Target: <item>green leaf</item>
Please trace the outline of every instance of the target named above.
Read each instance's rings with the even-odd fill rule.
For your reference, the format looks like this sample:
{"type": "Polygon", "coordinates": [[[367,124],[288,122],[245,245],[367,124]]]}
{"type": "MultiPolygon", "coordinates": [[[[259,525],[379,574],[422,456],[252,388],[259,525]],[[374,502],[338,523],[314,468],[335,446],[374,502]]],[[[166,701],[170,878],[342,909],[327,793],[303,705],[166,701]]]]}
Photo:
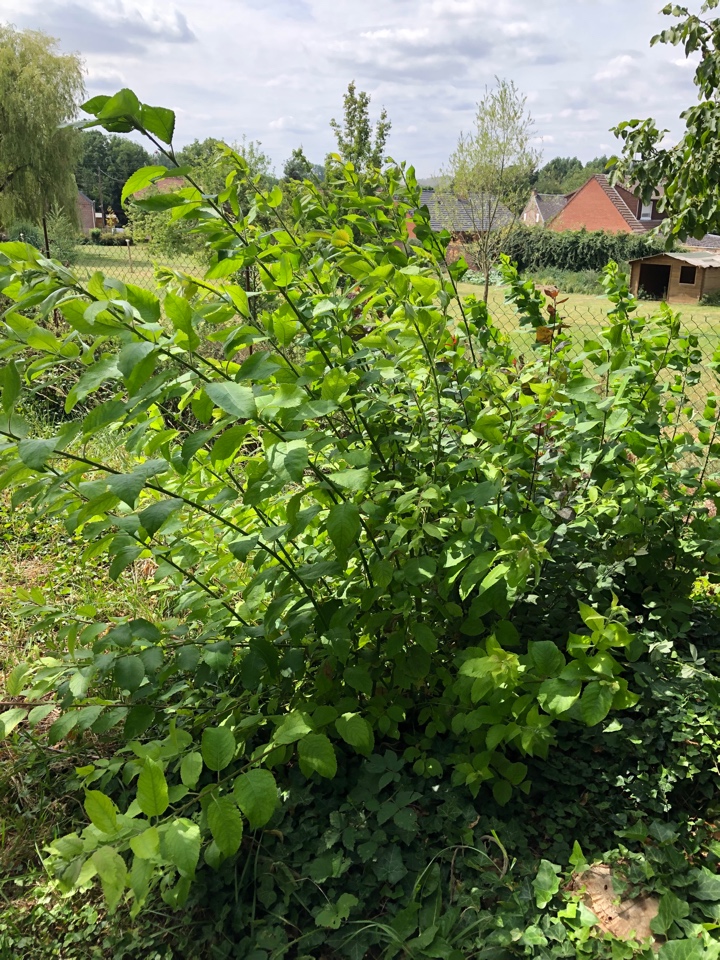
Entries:
{"type": "Polygon", "coordinates": [[[601,681],[587,683],[583,693],[580,706],[583,719],[588,726],[593,726],[601,722],[608,714],[611,708],[614,694],[612,688],[601,681]]]}
{"type": "Polygon", "coordinates": [[[158,502],[144,509],[137,515],[143,528],[150,536],[154,536],[161,528],[171,515],[181,509],[183,505],[182,501],[178,499],[166,499],[158,502]]]}
{"type": "Polygon", "coordinates": [[[555,678],[543,682],[538,693],[538,700],[545,711],[553,715],[561,715],[570,709],[577,700],[580,695],[582,685],[580,681],[555,678]]]}
{"type": "Polygon", "coordinates": [[[121,195],[121,202],[123,205],[127,197],[151,185],[158,179],[165,175],[167,171],[165,167],[157,166],[146,166],[134,172],[126,182],[121,195]]]}
{"type": "Polygon", "coordinates": [[[346,502],[335,505],[330,510],[326,522],[327,531],[338,555],[341,559],[347,557],[349,551],[359,535],[361,528],[359,507],[355,504],[350,502],[346,502]]]}
{"type": "Polygon", "coordinates": [[[535,900],[538,908],[544,909],[547,905],[558,892],[560,887],[559,867],[544,859],[542,859],[536,876],[532,883],[535,894],[535,900]]]}
{"type": "Polygon", "coordinates": [[[200,854],[201,844],[201,837],[199,828],[197,824],[184,818],[172,821],[161,839],[161,849],[168,860],[177,868],[180,875],[184,877],[193,878],[200,854]]]}
{"type": "Polygon", "coordinates": [[[202,772],[203,764],[202,756],[198,751],[194,751],[184,756],[181,763],[180,774],[182,783],[191,789],[195,788],[202,772]]]}
{"type": "Polygon", "coordinates": [[[12,410],[21,392],[21,380],[19,372],[15,362],[11,360],[2,370],[2,408],[6,413],[12,410]]]}
{"type": "Polygon", "coordinates": [[[161,816],[169,806],[168,787],[162,766],[156,761],[149,757],[145,759],[144,765],[139,775],[137,785],[137,800],[141,810],[146,816],[161,816]]]}
{"type": "Polygon", "coordinates": [[[100,98],[95,98],[85,104],[86,111],[91,105],[99,105],[99,108],[95,115],[102,120],[110,120],[124,118],[140,121],[140,103],[133,91],[128,88],[124,88],[100,105],[100,98]]]}
{"type": "Polygon", "coordinates": [[[596,611],[585,603],[579,602],[579,609],[581,617],[586,626],[593,632],[598,632],[603,630],[605,623],[605,619],[596,611]]]}
{"type": "Polygon", "coordinates": [[[219,797],[211,796],[207,809],[208,825],[214,840],[221,852],[226,856],[233,856],[239,849],[243,834],[243,822],[235,802],[228,796],[219,797]]]}
{"type": "Polygon", "coordinates": [[[308,734],[298,744],[298,756],[300,768],[306,777],[310,777],[316,771],[320,776],[331,779],[337,774],[337,759],[331,741],[324,734],[308,734]]]}
{"type": "Polygon", "coordinates": [[[337,719],[335,723],[336,729],[341,738],[359,753],[366,756],[370,755],[374,747],[374,736],[372,728],[368,722],[357,714],[347,713],[337,719]]]}
{"type": "Polygon", "coordinates": [[[249,771],[236,779],[233,786],[234,797],[240,809],[247,818],[252,828],[259,828],[265,826],[272,816],[277,805],[278,799],[277,785],[271,772],[265,769],[258,768],[249,771]]]}
{"type": "Polygon", "coordinates": [[[109,913],[114,913],[124,893],[127,875],[127,870],[124,860],[114,848],[103,845],[93,852],[90,858],[100,878],[103,892],[108,908],[109,913]]]}
{"type": "MultiPolygon", "coordinates": [[[[140,117],[142,125],[148,132],[153,134],[165,144],[171,144],[173,138],[175,125],[175,113],[170,109],[163,107],[152,107],[143,103],[140,113],[140,117]]],[[[166,175],[168,171],[163,171],[166,175]]]]}
{"type": "Polygon", "coordinates": [[[89,395],[97,390],[106,380],[116,380],[120,375],[120,371],[114,358],[105,358],[92,366],[83,374],[73,388],[68,393],[65,404],[65,412],[70,413],[76,405],[86,399],[89,395]]]}
{"type": "Polygon", "coordinates": [[[328,903],[315,914],[315,925],[321,927],[336,930],[340,928],[342,924],[348,920],[352,907],[357,906],[359,902],[357,897],[351,894],[344,893],[340,895],[336,904],[328,903]]]}
{"type": "Polygon", "coordinates": [[[18,724],[24,720],[27,713],[25,709],[17,707],[6,710],[0,716],[0,737],[7,737],[18,724]]]}
{"type": "Polygon", "coordinates": [[[532,662],[539,675],[548,678],[556,677],[566,665],[565,657],[553,641],[538,641],[529,643],[529,651],[532,662]]]}
{"type": "Polygon", "coordinates": [[[305,715],[299,712],[292,712],[284,717],[278,726],[273,737],[274,742],[280,745],[293,743],[303,737],[312,730],[312,729],[305,715]]]}
{"type": "Polygon", "coordinates": [[[206,765],[211,771],[218,772],[226,768],[233,760],[236,749],[235,737],[230,729],[226,727],[218,727],[214,728],[207,728],[203,731],[201,745],[202,757],[206,765]]]}
{"type": "Polygon", "coordinates": [[[10,697],[16,697],[20,695],[24,688],[26,679],[31,671],[30,665],[26,663],[19,663],[8,673],[5,683],[5,688],[6,694],[10,697]]]}
{"type": "Polygon", "coordinates": [[[160,835],[158,829],[154,826],[150,826],[140,834],[130,838],[129,845],[135,856],[143,860],[151,860],[158,856],[160,851],[160,835]]]}
{"type": "Polygon", "coordinates": [[[52,455],[58,443],[58,439],[28,439],[22,440],[18,443],[18,454],[21,460],[24,464],[32,469],[41,470],[52,455]]]}
{"type": "Polygon", "coordinates": [[[697,939],[690,940],[674,940],[666,943],[661,946],[657,955],[659,960],[712,960],[714,955],[708,954],[701,940],[697,939]]]}
{"type": "Polygon", "coordinates": [[[417,586],[421,586],[430,582],[434,577],[437,571],[437,562],[433,557],[423,556],[424,557],[412,558],[406,563],[402,569],[402,574],[405,580],[411,584],[417,586]]]}
{"type": "Polygon", "coordinates": [[[661,898],[658,907],[658,914],[650,923],[650,927],[653,932],[657,934],[666,935],[674,923],[689,916],[690,910],[688,902],[680,899],[673,892],[666,892],[661,898]]]}
{"type": "MultiPolygon", "coordinates": [[[[68,735],[78,722],[78,711],[74,710],[70,710],[57,719],[52,725],[48,732],[48,739],[50,744],[53,745],[61,741],[68,735]]],[[[0,715],[0,722],[2,717],[0,715]]]]}
{"type": "Polygon", "coordinates": [[[120,658],[116,661],[114,671],[115,681],[121,690],[125,690],[131,693],[136,691],[141,685],[145,677],[145,666],[141,658],[136,655],[131,655],[120,658]]]}
{"type": "Polygon", "coordinates": [[[228,381],[206,384],[205,392],[214,404],[228,414],[244,420],[256,417],[257,413],[252,388],[228,381]]]}
{"type": "Polygon", "coordinates": [[[506,780],[502,779],[500,780],[496,780],[493,785],[493,797],[499,806],[505,806],[510,800],[512,796],[512,785],[506,780]]]}
{"type": "Polygon", "coordinates": [[[106,834],[111,835],[117,832],[117,812],[113,801],[99,790],[91,790],[86,793],[84,808],[90,820],[97,829],[106,834]]]}
{"type": "Polygon", "coordinates": [[[345,682],[355,690],[371,697],[373,690],[373,681],[366,666],[354,665],[356,666],[348,666],[343,673],[343,678],[345,682]]]}
{"type": "Polygon", "coordinates": [[[171,292],[167,292],[164,302],[165,310],[175,329],[182,335],[178,340],[179,344],[189,351],[195,351],[200,343],[200,339],[193,325],[193,311],[189,302],[184,298],[171,292]]]}
{"type": "Polygon", "coordinates": [[[341,489],[351,493],[357,493],[367,488],[370,482],[370,473],[367,467],[357,469],[346,469],[330,474],[329,477],[333,484],[341,489]]]}

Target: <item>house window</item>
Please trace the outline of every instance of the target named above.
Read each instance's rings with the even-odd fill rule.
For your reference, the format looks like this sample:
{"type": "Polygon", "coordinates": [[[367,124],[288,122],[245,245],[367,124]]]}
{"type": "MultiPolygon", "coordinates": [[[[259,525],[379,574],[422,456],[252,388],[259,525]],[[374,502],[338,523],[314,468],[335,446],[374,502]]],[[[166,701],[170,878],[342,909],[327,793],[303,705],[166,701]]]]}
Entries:
{"type": "Polygon", "coordinates": [[[653,216],[653,206],[652,202],[648,203],[649,204],[642,203],[641,208],[641,213],[640,217],[641,221],[645,221],[652,220],[653,216]]]}
{"type": "Polygon", "coordinates": [[[680,284],[694,285],[696,281],[696,276],[697,268],[693,266],[682,266],[680,272],[680,284]]]}
{"type": "Polygon", "coordinates": [[[539,223],[540,219],[540,214],[538,213],[536,213],[535,218],[535,222],[538,223],[539,223]]]}

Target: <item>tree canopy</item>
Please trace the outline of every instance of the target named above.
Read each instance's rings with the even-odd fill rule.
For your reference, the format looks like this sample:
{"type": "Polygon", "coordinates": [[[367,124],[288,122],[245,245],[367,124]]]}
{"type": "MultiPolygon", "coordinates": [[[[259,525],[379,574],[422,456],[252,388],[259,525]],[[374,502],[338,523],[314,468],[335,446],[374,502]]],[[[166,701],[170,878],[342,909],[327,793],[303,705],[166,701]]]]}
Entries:
{"type": "Polygon", "coordinates": [[[54,204],[63,207],[71,217],[75,217],[76,186],[73,171],[79,135],[74,129],[63,125],[74,119],[84,89],[82,62],[76,54],[59,54],[55,39],[35,31],[20,31],[10,25],[0,25],[0,220],[6,224],[21,217],[38,223],[54,204]]]}
{"type": "Polygon", "coordinates": [[[538,193],[566,195],[580,188],[593,175],[604,172],[608,163],[608,157],[600,156],[584,164],[576,157],[557,157],[552,159],[537,171],[532,180],[532,186],[538,193]]]}
{"type": "Polygon", "coordinates": [[[698,14],[691,13],[687,7],[669,4],[661,12],[678,21],[652,38],[651,45],[664,44],[683,47],[686,57],[700,54],[694,77],[700,101],[680,114],[685,123],[685,132],[675,145],[665,146],[667,130],[660,130],[653,119],[625,121],[613,131],[623,140],[623,154],[617,165],[615,176],[638,184],[645,202],[660,191],[658,207],[666,216],[661,229],[668,235],[684,241],[688,236],[699,238],[708,233],[720,233],[720,142],[717,135],[720,122],[720,18],[707,19],[703,16],[719,6],[720,0],[704,0],[698,14]]]}
{"type": "Polygon", "coordinates": [[[386,144],[392,125],[384,106],[373,128],[370,116],[371,96],[363,91],[357,91],[353,80],[349,85],[343,99],[343,119],[341,123],[334,119],[329,122],[335,136],[339,154],[344,161],[352,162],[359,173],[369,168],[376,168],[382,165],[386,144]]]}
{"type": "Polygon", "coordinates": [[[80,133],[80,154],[75,169],[75,175],[79,189],[96,202],[106,213],[110,208],[124,222],[124,216],[121,200],[122,189],[125,183],[135,171],[151,163],[151,156],[143,146],[126,138],[115,135],[106,135],[96,129],[80,133]]]}

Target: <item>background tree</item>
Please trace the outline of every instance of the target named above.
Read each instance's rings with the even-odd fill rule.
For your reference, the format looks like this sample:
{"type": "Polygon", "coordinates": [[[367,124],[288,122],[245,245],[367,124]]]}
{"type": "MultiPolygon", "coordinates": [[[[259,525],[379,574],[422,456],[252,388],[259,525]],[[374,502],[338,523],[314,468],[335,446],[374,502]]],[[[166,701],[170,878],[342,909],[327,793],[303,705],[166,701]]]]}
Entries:
{"type": "Polygon", "coordinates": [[[487,88],[484,98],[479,102],[473,130],[467,134],[461,133],[455,150],[443,175],[437,198],[441,218],[452,231],[460,221],[459,213],[470,222],[466,232],[472,235],[467,244],[469,254],[485,276],[484,298],[487,302],[491,269],[497,263],[508,233],[516,224],[527,195],[527,185],[538,164],[540,153],[532,147],[533,120],[526,108],[526,97],[518,91],[513,82],[498,79],[495,88],[487,88]]]}
{"type": "Polygon", "coordinates": [[[660,130],[653,119],[641,121],[636,119],[620,124],[614,131],[624,142],[623,152],[613,176],[614,180],[624,180],[638,184],[644,201],[648,202],[663,187],[657,205],[667,216],[660,229],[669,237],[684,240],[689,236],[700,238],[707,233],[720,233],[720,140],[717,134],[720,124],[720,18],[708,19],[702,16],[717,8],[720,0],[705,0],[700,9],[700,15],[690,13],[687,7],[669,4],[662,11],[665,15],[677,18],[678,22],[652,38],[651,44],[683,45],[686,56],[701,55],[693,78],[698,90],[699,103],[680,114],[685,123],[685,133],[675,146],[663,146],[668,130],[660,130]]]}
{"type": "Polygon", "coordinates": [[[78,131],[61,126],[74,118],[84,91],[82,64],[77,54],[59,54],[55,39],[34,31],[20,31],[9,25],[0,25],[0,221],[6,226],[14,220],[23,218],[39,224],[55,203],[75,221],[77,192],[73,171],[78,143],[78,131]]]}
{"type": "Polygon", "coordinates": [[[605,172],[608,162],[607,156],[600,156],[584,164],[576,157],[555,157],[539,169],[532,179],[532,186],[538,193],[566,195],[580,188],[592,175],[605,172]]]}
{"type": "Polygon", "coordinates": [[[124,184],[135,171],[153,162],[151,156],[143,146],[128,139],[114,135],[106,135],[96,130],[82,132],[80,136],[80,154],[75,169],[75,176],[79,189],[98,204],[99,209],[106,213],[108,209],[112,209],[123,224],[126,218],[121,203],[121,195],[124,184]]]}
{"type": "Polygon", "coordinates": [[[353,80],[349,85],[343,100],[343,119],[342,123],[332,118],[330,125],[337,141],[338,153],[345,162],[352,162],[358,172],[363,172],[370,168],[376,168],[382,165],[386,144],[392,125],[388,117],[386,109],[382,108],[380,115],[373,129],[369,110],[371,98],[365,91],[357,91],[353,80]]]}
{"type": "Polygon", "coordinates": [[[285,163],[283,169],[283,176],[285,180],[292,180],[299,181],[310,178],[321,179],[324,173],[324,169],[322,165],[312,163],[306,156],[302,146],[300,146],[292,151],[291,155],[285,163]]]}

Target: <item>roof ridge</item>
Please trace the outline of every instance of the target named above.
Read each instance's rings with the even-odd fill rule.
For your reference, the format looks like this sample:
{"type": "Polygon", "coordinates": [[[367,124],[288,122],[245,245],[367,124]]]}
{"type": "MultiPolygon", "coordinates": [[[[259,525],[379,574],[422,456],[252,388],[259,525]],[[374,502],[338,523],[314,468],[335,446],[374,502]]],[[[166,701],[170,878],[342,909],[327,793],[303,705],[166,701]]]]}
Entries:
{"type": "Polygon", "coordinates": [[[645,233],[646,229],[632,212],[622,197],[614,187],[610,184],[607,176],[603,174],[595,174],[594,177],[610,200],[628,225],[634,233],[645,233]]]}

